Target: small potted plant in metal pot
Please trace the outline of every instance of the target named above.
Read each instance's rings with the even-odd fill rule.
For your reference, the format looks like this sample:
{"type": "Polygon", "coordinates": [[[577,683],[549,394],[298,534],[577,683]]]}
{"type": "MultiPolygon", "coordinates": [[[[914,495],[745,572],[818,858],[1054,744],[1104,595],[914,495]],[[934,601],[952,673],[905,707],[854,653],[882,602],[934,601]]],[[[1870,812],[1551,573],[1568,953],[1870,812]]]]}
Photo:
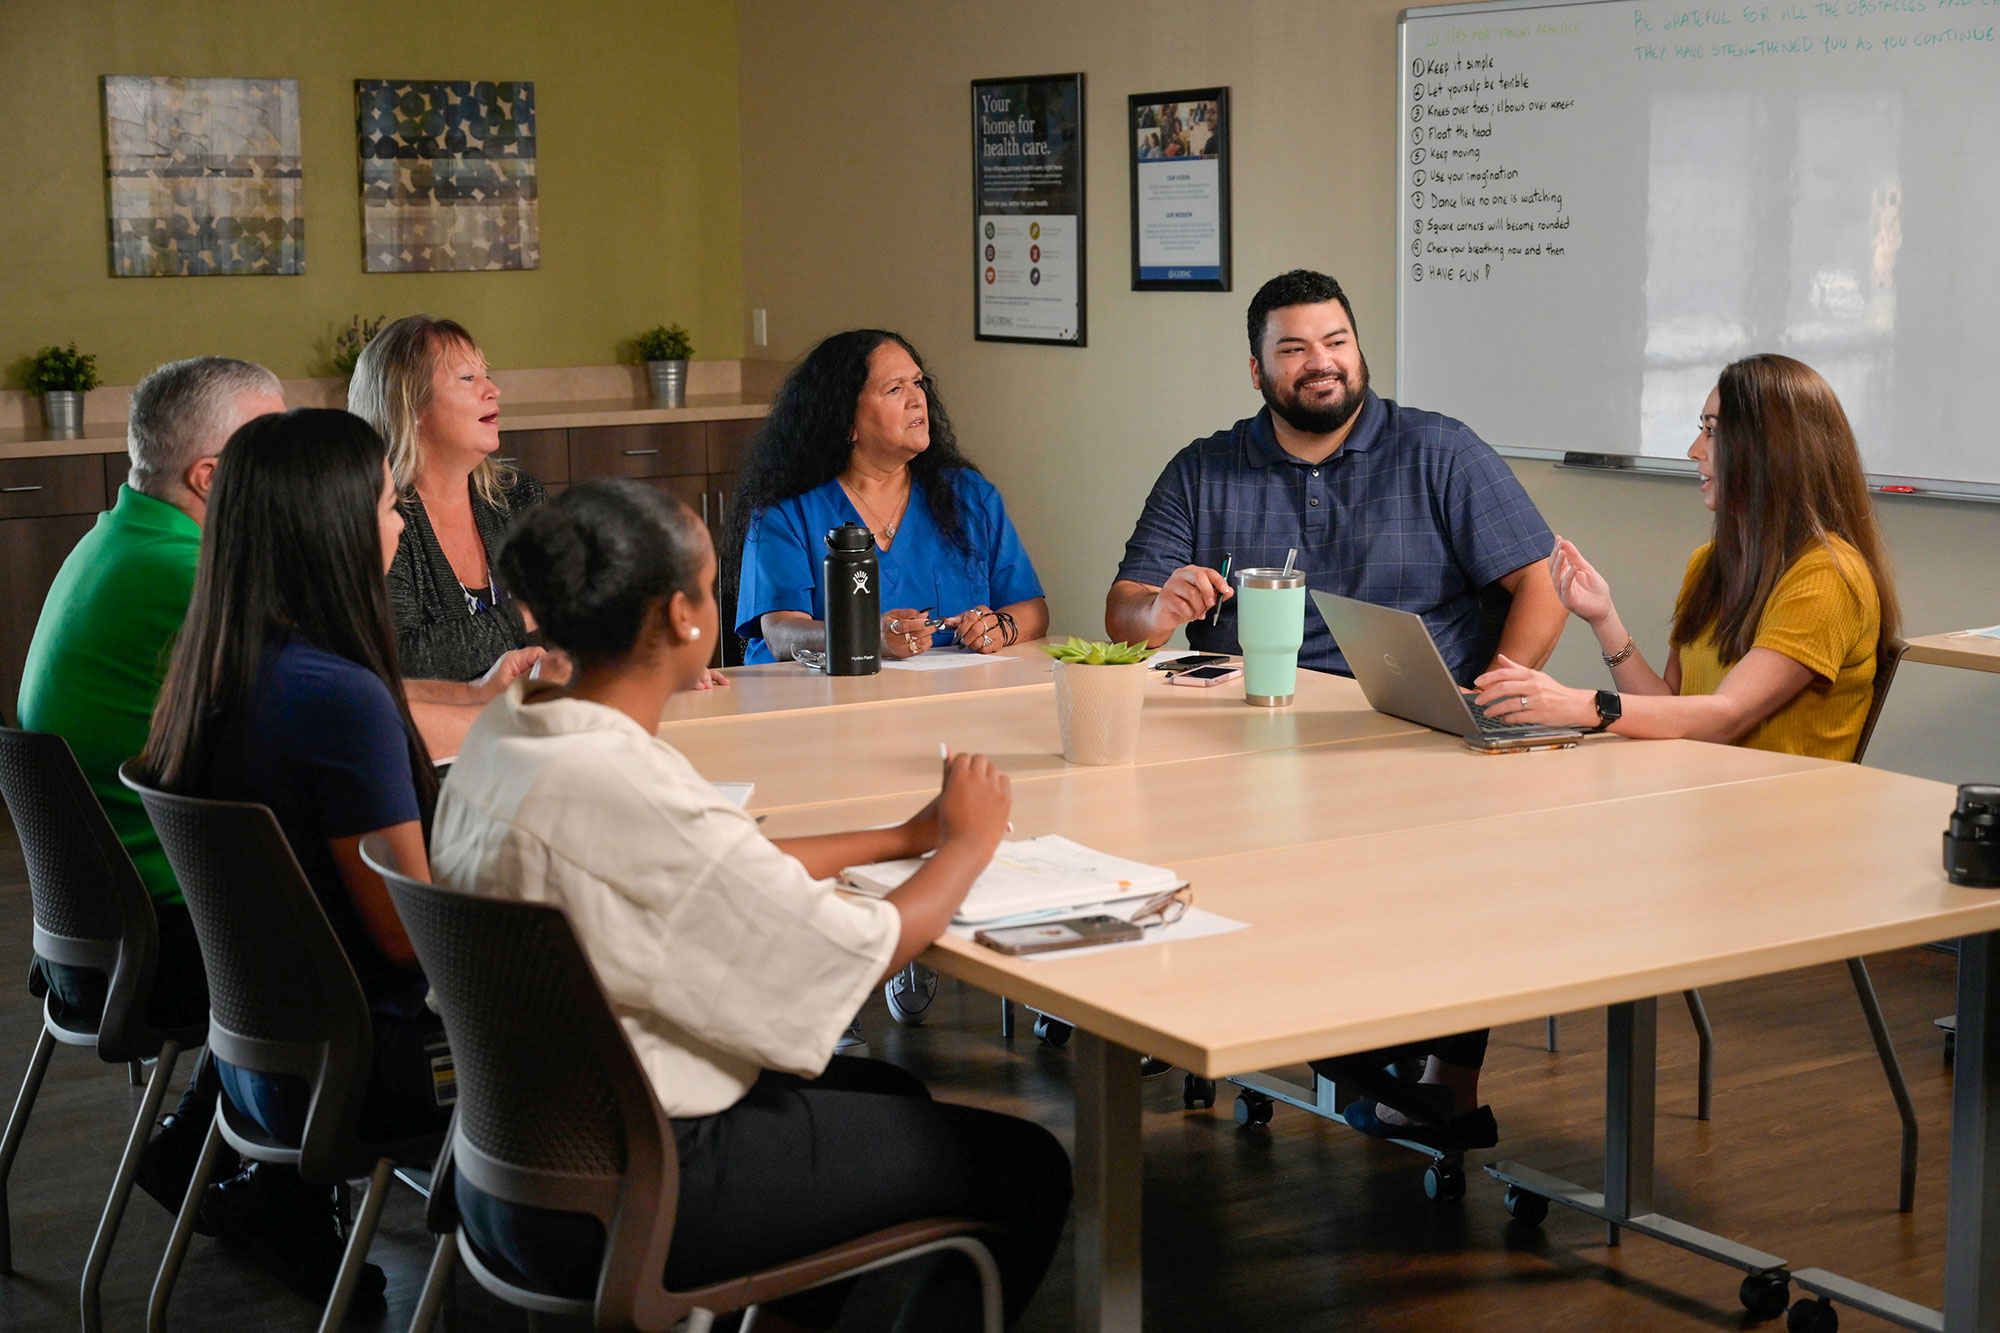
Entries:
{"type": "Polygon", "coordinates": [[[656,403],[669,407],[684,407],[687,363],[693,351],[689,332],[678,324],[658,326],[639,335],[637,341],[638,357],[647,364],[652,394],[656,403]]]}
{"type": "Polygon", "coordinates": [[[60,434],[78,432],[82,427],[84,394],[102,384],[94,355],[81,353],[72,342],[65,347],[47,346],[28,361],[26,379],[27,392],[41,395],[47,428],[53,433],[60,434]]]}
{"type": "Polygon", "coordinates": [[[1054,658],[1054,686],[1064,759],[1071,763],[1099,765],[1131,762],[1136,750],[1151,650],[1144,645],[1099,641],[1088,642],[1072,637],[1064,643],[1044,645],[1044,651],[1054,658]]]}

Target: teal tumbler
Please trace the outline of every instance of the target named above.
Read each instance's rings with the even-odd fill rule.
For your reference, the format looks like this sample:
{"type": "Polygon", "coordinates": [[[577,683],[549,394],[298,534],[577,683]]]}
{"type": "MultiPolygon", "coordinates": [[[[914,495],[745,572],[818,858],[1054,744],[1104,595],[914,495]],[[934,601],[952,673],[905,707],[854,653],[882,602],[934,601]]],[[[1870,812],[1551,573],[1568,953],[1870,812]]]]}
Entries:
{"type": "Polygon", "coordinates": [[[1247,568],[1235,572],[1238,637],[1244,659],[1246,702],[1259,707],[1284,707],[1293,703],[1298,653],[1304,638],[1305,574],[1273,568],[1247,568]]]}

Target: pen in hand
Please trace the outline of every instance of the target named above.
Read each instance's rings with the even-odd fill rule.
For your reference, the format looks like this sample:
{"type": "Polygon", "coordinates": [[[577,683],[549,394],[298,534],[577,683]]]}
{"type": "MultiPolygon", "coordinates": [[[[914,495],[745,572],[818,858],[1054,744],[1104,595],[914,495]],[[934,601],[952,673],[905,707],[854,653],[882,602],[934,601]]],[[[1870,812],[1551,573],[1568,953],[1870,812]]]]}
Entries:
{"type": "MultiPolygon", "coordinates": [[[[948,765],[951,755],[947,743],[939,742],[940,761],[948,765]]],[[[1014,825],[1011,820],[1007,823],[1006,832],[1010,834],[1015,832],[1014,825]]]]}
{"type": "MultiPolygon", "coordinates": [[[[1219,614],[1222,600],[1219,594],[1207,617],[1207,625],[1214,626],[1219,623],[1219,614]]],[[[1225,551],[1225,558],[1221,571],[1221,575],[1226,584],[1230,575],[1233,563],[1233,553],[1225,551]]]]}

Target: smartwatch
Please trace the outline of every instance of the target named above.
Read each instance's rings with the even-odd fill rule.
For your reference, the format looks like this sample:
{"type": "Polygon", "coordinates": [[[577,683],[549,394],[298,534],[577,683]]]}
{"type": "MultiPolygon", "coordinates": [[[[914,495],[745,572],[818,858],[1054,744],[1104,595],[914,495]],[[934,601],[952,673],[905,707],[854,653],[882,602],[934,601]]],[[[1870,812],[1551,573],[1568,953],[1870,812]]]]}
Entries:
{"type": "Polygon", "coordinates": [[[1600,719],[1598,725],[1588,729],[1591,734],[1604,732],[1622,717],[1622,705],[1621,696],[1614,690],[1598,690],[1595,694],[1595,706],[1600,719]]]}

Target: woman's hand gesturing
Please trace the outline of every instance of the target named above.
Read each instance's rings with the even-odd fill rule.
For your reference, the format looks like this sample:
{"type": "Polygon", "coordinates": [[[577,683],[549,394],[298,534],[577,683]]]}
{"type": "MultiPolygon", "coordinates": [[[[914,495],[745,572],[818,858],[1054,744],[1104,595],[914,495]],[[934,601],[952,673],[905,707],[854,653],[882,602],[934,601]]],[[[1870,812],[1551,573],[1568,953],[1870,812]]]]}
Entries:
{"type": "Polygon", "coordinates": [[[1558,596],[1566,608],[1594,627],[1614,612],[1608,582],[1585,559],[1578,548],[1567,539],[1558,538],[1549,566],[1551,578],[1558,596]]]}

